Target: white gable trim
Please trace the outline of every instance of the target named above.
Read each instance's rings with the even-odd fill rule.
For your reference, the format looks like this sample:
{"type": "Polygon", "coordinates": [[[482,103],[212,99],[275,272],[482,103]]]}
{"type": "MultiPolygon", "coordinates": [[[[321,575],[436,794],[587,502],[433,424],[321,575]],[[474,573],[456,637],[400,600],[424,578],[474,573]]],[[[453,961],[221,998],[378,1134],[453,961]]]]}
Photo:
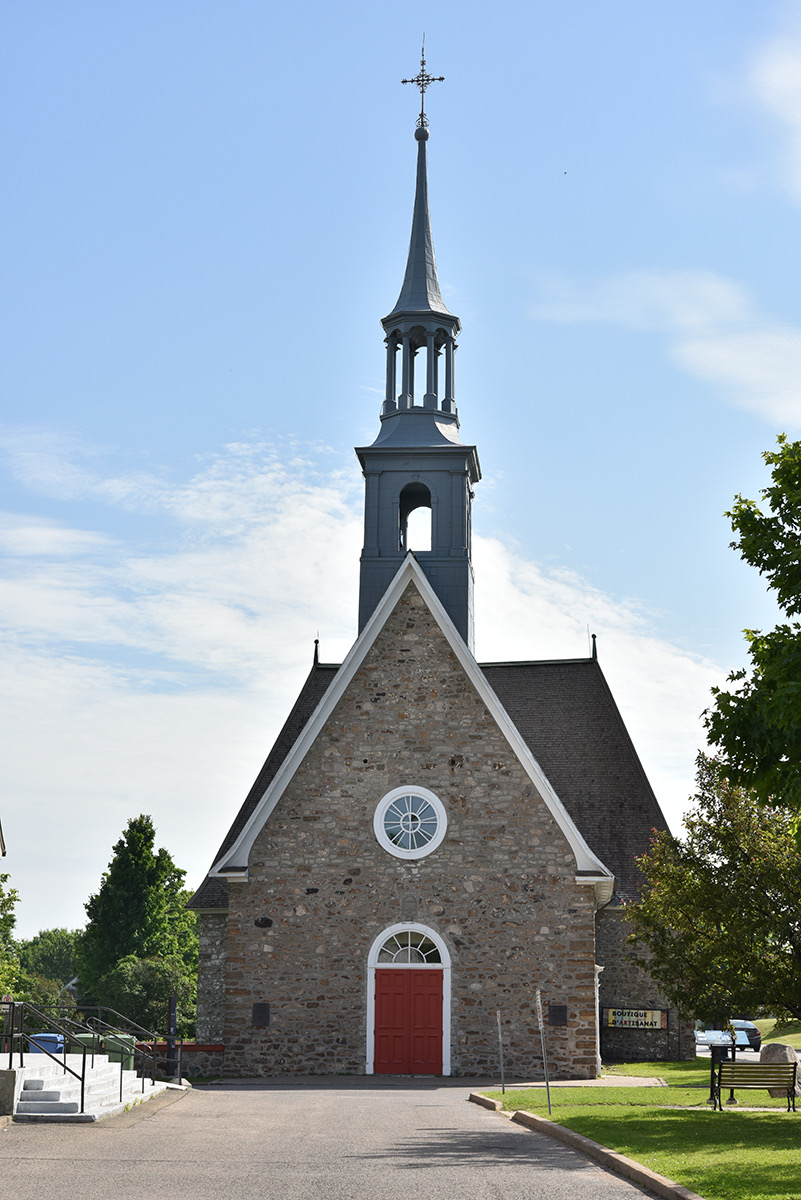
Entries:
{"type": "Polygon", "coordinates": [[[247,862],[254,842],[278,801],[357,672],[380,631],[410,582],[414,583],[443,633],[450,647],[571,847],[578,872],[588,872],[613,880],[612,874],[589,848],[531,752],[490,686],[413,555],[409,552],[320,702],[232,846],[213,866],[210,875],[225,876],[235,867],[247,862]]]}

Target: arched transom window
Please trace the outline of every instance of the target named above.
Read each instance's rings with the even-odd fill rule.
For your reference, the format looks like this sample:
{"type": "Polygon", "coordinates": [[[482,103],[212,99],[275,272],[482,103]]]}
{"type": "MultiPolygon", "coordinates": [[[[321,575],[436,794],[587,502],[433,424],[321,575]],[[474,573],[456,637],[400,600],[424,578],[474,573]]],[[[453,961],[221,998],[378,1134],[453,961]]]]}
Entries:
{"type": "Polygon", "coordinates": [[[378,965],[391,964],[440,964],[442,960],[439,949],[431,939],[421,932],[410,930],[396,932],[391,935],[380,948],[377,960],[378,965]]]}

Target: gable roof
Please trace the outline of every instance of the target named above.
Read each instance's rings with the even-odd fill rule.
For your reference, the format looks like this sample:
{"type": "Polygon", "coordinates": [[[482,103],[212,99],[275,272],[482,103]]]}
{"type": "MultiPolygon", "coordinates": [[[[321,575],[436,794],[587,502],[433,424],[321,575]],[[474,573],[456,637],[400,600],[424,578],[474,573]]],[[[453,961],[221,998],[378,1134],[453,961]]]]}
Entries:
{"type": "Polygon", "coordinates": [[[589,845],[615,875],[617,899],[634,899],[644,879],[634,859],[647,851],[654,830],[668,827],[597,658],[587,659],[485,664],[482,670],[589,845]]]}
{"type": "Polygon", "coordinates": [[[304,688],[217,856],[209,876],[190,902],[192,908],[224,907],[222,882],[225,876],[244,879],[250,848],[288,783],[359,668],[376,637],[407,587],[412,583],[420,593],[460,663],[572,848],[578,873],[590,880],[598,880],[610,894],[614,875],[589,846],[459,634],[414,557],[410,552],[341,667],[326,679],[322,672],[334,669],[314,667],[304,688]],[[315,698],[319,697],[313,712],[303,720],[315,698]]]}
{"type": "MultiPolygon", "coordinates": [[[[219,849],[213,862],[219,861],[233,845],[289,752],[299,737],[340,668],[338,664],[319,664],[316,660],[290,713],[219,849]]],[[[189,902],[189,907],[196,909],[213,909],[226,908],[228,901],[228,881],[220,876],[208,875],[189,902]]]]}

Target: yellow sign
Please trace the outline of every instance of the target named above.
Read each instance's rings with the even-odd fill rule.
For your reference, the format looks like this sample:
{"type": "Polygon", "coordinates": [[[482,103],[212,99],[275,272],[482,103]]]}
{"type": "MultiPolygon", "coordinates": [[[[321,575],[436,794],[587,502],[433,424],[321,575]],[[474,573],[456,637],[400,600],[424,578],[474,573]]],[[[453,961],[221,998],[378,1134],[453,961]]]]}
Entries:
{"type": "Polygon", "coordinates": [[[618,1009],[605,1009],[607,1027],[649,1029],[668,1029],[668,1011],[660,1010],[618,1009]]]}

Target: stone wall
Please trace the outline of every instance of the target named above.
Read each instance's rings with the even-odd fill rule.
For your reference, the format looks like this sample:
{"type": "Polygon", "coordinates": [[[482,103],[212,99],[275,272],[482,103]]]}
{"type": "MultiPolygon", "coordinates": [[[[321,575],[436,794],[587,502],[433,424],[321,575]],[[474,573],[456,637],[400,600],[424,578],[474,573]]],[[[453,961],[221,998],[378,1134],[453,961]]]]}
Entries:
{"type": "MultiPolygon", "coordinates": [[[[182,1049],[181,1075],[188,1080],[214,1078],[221,1076],[224,1072],[225,1047],[222,1043],[205,1044],[198,1042],[184,1042],[182,1049]]],[[[171,1064],[168,1060],[168,1050],[166,1042],[158,1042],[156,1046],[156,1073],[159,1078],[168,1078],[171,1074],[171,1064]]],[[[152,1044],[147,1044],[148,1051],[152,1050],[152,1044]]]]}
{"type": "Polygon", "coordinates": [[[227,921],[227,911],[204,912],[200,911],[198,917],[199,955],[196,1034],[200,1043],[215,1043],[220,1041],[223,1035],[225,1015],[225,964],[227,921]]]}
{"type": "Polygon", "coordinates": [[[383,628],[352,683],[286,789],[251,851],[248,882],[230,883],[227,949],[225,1040],[227,1074],[364,1073],[366,1060],[367,956],[374,939],[393,923],[417,921],[437,931],[452,959],[452,1073],[479,1074],[498,1072],[497,1009],[502,1013],[507,1074],[536,1079],[543,1076],[533,990],[541,986],[544,1005],[566,1005],[568,1024],[548,1029],[549,1065],[554,1077],[594,1077],[596,1068],[594,899],[592,885],[575,883],[575,859],[564,837],[459,664],[415,587],[410,586],[383,628]],[[416,785],[428,788],[440,798],[449,816],[446,839],[430,856],[414,861],[398,860],[381,848],[371,827],[376,806],[392,788],[416,785]]]}
{"type": "Polygon", "coordinates": [[[601,1010],[613,1008],[660,1010],[668,1010],[667,1029],[637,1029],[601,1027],[601,1052],[604,1063],[643,1061],[671,1061],[695,1058],[695,1042],[692,1024],[681,1020],[677,1010],[670,1009],[654,980],[641,968],[631,961],[632,948],[627,940],[632,930],[620,908],[609,907],[597,913],[597,952],[599,965],[604,967],[599,983],[599,1002],[601,1010]]]}

